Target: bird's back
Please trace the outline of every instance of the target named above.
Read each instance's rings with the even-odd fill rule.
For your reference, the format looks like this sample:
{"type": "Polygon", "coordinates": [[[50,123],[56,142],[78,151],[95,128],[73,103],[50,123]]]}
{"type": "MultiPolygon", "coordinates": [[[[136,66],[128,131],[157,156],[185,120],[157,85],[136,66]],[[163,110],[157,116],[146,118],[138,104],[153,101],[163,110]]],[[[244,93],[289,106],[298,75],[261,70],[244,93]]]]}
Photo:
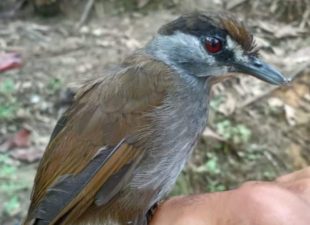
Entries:
{"type": "MultiPolygon", "coordinates": [[[[142,145],[142,141],[145,140],[143,130],[151,127],[151,119],[148,115],[157,107],[162,104],[171,85],[172,73],[164,64],[138,53],[127,58],[117,70],[98,79],[88,81],[76,94],[74,102],[57,124],[49,144],[39,165],[34,184],[28,216],[24,224],[29,224],[31,220],[46,221],[40,224],[69,224],[83,214],[93,214],[89,209],[95,207],[96,195],[105,181],[114,174],[118,173],[122,167],[127,165],[134,161],[137,155],[143,155],[145,150],[142,145]],[[84,171],[87,166],[92,164],[100,152],[112,152],[123,141],[129,150],[124,149],[122,155],[114,156],[114,160],[123,165],[113,166],[106,169],[114,170],[112,174],[107,170],[100,171],[101,182],[95,184],[91,190],[81,189],[82,196],[79,204],[71,202],[78,196],[72,196],[70,201],[62,202],[62,194],[71,190],[65,189],[64,181],[68,181],[67,176],[72,176],[76,177],[84,171]],[[72,212],[72,208],[77,208],[76,204],[84,205],[83,199],[90,196],[94,197],[78,212],[72,212]],[[50,204],[48,209],[39,208],[50,202],[53,197],[59,202],[54,206],[50,204]],[[53,207],[56,207],[55,211],[59,218],[47,214],[53,211],[53,207]],[[70,214],[74,214],[69,220],[65,220],[70,214]],[[55,185],[59,191],[54,195],[55,185]],[[49,217],[53,217],[53,221],[48,221],[49,217]],[[126,151],[131,153],[126,155],[126,151]]],[[[106,188],[104,195],[117,195],[114,190],[115,187],[106,188]]],[[[121,180],[114,178],[115,184],[120,186],[121,180]]],[[[94,169],[95,177],[100,175],[94,169]]],[[[87,179],[87,184],[95,181],[87,179]]],[[[132,168],[128,177],[132,176],[132,168]]],[[[108,158],[108,154],[102,158],[108,158]]],[[[123,187],[118,187],[120,191],[123,187]]]]}

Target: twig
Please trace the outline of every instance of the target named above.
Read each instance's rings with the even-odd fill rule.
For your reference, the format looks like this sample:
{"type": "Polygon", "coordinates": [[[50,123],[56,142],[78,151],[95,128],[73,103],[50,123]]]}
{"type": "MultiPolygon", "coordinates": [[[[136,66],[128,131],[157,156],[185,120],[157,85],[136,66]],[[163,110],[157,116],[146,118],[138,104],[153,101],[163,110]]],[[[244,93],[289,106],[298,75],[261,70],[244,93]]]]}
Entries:
{"type": "Polygon", "coordinates": [[[25,3],[26,5],[26,0],[20,0],[14,8],[6,12],[1,12],[0,15],[0,19],[9,19],[15,16],[15,15],[24,5],[25,3]]]}
{"type": "Polygon", "coordinates": [[[88,0],[87,4],[85,6],[82,16],[81,16],[79,21],[76,25],[76,28],[78,28],[82,26],[84,24],[88,17],[91,10],[92,9],[95,2],[95,0],[88,0]]]}
{"type": "MultiPolygon", "coordinates": [[[[281,87],[284,87],[282,86],[273,86],[261,94],[252,98],[251,98],[247,101],[246,101],[237,108],[238,110],[242,110],[243,108],[248,106],[261,99],[268,95],[272,92],[281,87]]],[[[291,79],[292,80],[303,72],[308,65],[304,65],[306,66],[301,67],[290,77],[291,79]]],[[[289,86],[289,85],[290,84],[286,85],[289,86]]]]}
{"type": "MultiPolygon", "coordinates": [[[[272,165],[277,171],[278,174],[280,174],[280,169],[279,171],[280,166],[278,162],[275,160],[274,159],[274,158],[271,153],[267,150],[264,150],[263,153],[265,157],[272,165]]],[[[284,165],[283,162],[282,165],[284,165]]]]}
{"type": "Polygon", "coordinates": [[[302,30],[303,29],[305,28],[310,17],[310,7],[308,4],[306,8],[306,9],[302,17],[302,20],[299,26],[302,30]]]}
{"type": "Polygon", "coordinates": [[[52,50],[48,49],[43,50],[39,49],[34,49],[30,51],[20,46],[7,46],[9,47],[2,48],[0,52],[2,51],[7,52],[13,52],[18,53],[22,55],[23,59],[38,58],[42,59],[43,58],[56,57],[62,55],[70,54],[72,52],[83,50],[83,49],[88,46],[82,46],[70,47],[52,50]]]}
{"type": "Polygon", "coordinates": [[[271,87],[259,95],[255,96],[254,96],[248,100],[244,102],[237,107],[238,110],[239,108],[239,110],[250,105],[259,100],[270,94],[272,92],[282,86],[273,86],[271,87]]]}

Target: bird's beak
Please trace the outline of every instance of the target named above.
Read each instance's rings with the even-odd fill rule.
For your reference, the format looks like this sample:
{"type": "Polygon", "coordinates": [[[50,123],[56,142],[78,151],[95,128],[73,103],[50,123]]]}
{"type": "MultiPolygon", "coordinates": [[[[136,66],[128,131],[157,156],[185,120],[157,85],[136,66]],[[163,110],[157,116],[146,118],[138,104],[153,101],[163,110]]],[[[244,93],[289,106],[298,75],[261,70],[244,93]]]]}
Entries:
{"type": "Polygon", "coordinates": [[[235,72],[239,72],[251,75],[269,83],[277,85],[281,85],[286,84],[291,81],[290,80],[282,75],[282,74],[272,67],[259,59],[256,57],[249,57],[249,61],[247,62],[239,62],[235,63],[234,68],[235,72]]]}

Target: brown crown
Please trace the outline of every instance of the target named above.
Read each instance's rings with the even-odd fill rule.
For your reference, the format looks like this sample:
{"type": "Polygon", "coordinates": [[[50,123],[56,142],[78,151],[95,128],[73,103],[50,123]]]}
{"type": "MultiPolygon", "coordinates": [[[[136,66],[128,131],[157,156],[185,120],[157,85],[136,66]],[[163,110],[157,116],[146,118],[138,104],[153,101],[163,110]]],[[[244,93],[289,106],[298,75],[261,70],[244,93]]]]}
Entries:
{"type": "Polygon", "coordinates": [[[252,35],[247,31],[245,26],[244,23],[240,22],[237,20],[232,16],[225,16],[221,15],[218,17],[220,23],[224,30],[226,30],[233,39],[243,47],[243,49],[249,52],[255,52],[256,44],[252,35]]]}
{"type": "Polygon", "coordinates": [[[207,35],[206,34],[212,31],[212,33],[221,32],[225,31],[238,43],[242,46],[245,51],[252,53],[256,53],[255,49],[256,45],[252,35],[247,31],[243,23],[239,22],[235,17],[227,13],[212,13],[197,11],[184,15],[173,21],[165,25],[160,28],[159,33],[163,35],[172,35],[175,31],[179,31],[197,36],[207,35]]]}

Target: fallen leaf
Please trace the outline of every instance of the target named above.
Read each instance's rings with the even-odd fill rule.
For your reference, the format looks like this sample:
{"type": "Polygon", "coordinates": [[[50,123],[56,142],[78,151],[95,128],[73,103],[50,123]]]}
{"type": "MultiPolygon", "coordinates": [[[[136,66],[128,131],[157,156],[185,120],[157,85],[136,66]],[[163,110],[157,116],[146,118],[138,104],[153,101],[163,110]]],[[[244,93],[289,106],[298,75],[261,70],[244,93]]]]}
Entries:
{"type": "Polygon", "coordinates": [[[280,39],[286,37],[284,38],[289,37],[297,37],[300,33],[305,32],[302,29],[294,27],[291,25],[285,25],[287,26],[282,26],[281,29],[276,29],[274,33],[274,35],[275,37],[280,39]]]}
{"type": "Polygon", "coordinates": [[[240,5],[246,1],[247,0],[230,0],[232,1],[228,1],[226,7],[229,11],[230,10],[240,5]]]}
{"type": "Polygon", "coordinates": [[[295,27],[289,24],[278,24],[270,23],[270,21],[259,21],[258,24],[259,27],[264,31],[272,34],[278,39],[290,37],[296,37],[302,33],[303,33],[306,31],[298,27],[295,27]]]}
{"type": "Polygon", "coordinates": [[[11,157],[18,160],[30,163],[37,161],[42,157],[43,153],[43,152],[37,149],[33,148],[17,148],[19,149],[15,149],[10,152],[11,157]]]}
{"type": "Polygon", "coordinates": [[[13,141],[13,146],[20,147],[28,147],[30,143],[30,139],[31,131],[27,129],[23,129],[19,131],[14,135],[13,139],[12,143],[13,141]]]}
{"type": "Polygon", "coordinates": [[[202,135],[204,137],[209,137],[217,140],[223,142],[227,142],[227,140],[223,137],[218,134],[214,131],[207,127],[204,131],[202,135]]]}
{"type": "Polygon", "coordinates": [[[135,0],[138,8],[142,8],[147,5],[150,1],[151,0],[135,0]]]}
{"type": "Polygon", "coordinates": [[[310,47],[304,47],[306,48],[302,48],[293,53],[288,55],[284,60],[288,63],[291,61],[291,63],[305,63],[309,64],[310,60],[310,47]]]}
{"type": "Polygon", "coordinates": [[[28,129],[23,129],[19,131],[12,137],[8,138],[3,142],[0,145],[0,152],[5,152],[14,148],[15,147],[28,147],[30,144],[30,139],[31,131],[28,129]]]}
{"type": "Polygon", "coordinates": [[[286,119],[290,126],[292,126],[296,125],[296,121],[295,120],[296,116],[295,109],[292,107],[288,105],[285,105],[285,111],[286,119]]]}
{"type": "Polygon", "coordinates": [[[135,39],[131,38],[127,38],[121,41],[127,46],[125,47],[129,48],[131,50],[138,49],[136,48],[141,48],[141,46],[142,46],[140,42],[135,39]]]}
{"type": "Polygon", "coordinates": [[[95,28],[96,29],[92,30],[92,33],[93,35],[98,37],[103,35],[104,34],[108,33],[108,32],[106,29],[102,28],[95,28]]]}
{"type": "Polygon", "coordinates": [[[302,155],[302,147],[295,143],[291,143],[290,146],[290,150],[291,156],[293,160],[294,164],[296,168],[303,168],[307,167],[308,164],[302,155]]]}
{"type": "Polygon", "coordinates": [[[106,40],[96,40],[96,43],[98,46],[107,47],[113,46],[114,43],[110,41],[106,40]]]}
{"type": "Polygon", "coordinates": [[[296,125],[307,124],[310,122],[310,115],[307,113],[306,113],[299,109],[299,110],[296,109],[289,105],[285,105],[284,110],[285,108],[285,113],[287,121],[288,121],[289,125],[294,126],[296,125]]]}
{"type": "Polygon", "coordinates": [[[0,55],[0,72],[3,72],[12,69],[20,67],[22,65],[21,60],[21,58],[19,54],[15,53],[3,53],[1,54],[0,55]]]}
{"type": "Polygon", "coordinates": [[[272,97],[268,99],[268,103],[270,107],[277,108],[283,107],[284,103],[281,99],[274,97],[272,97]]]}
{"type": "Polygon", "coordinates": [[[256,44],[259,49],[262,48],[269,48],[271,45],[269,41],[262,37],[257,36],[256,38],[255,36],[255,42],[256,44]]]}
{"type": "Polygon", "coordinates": [[[12,148],[12,142],[13,141],[8,140],[4,141],[4,142],[0,144],[0,153],[2,153],[6,152],[10,149],[12,148]]]}
{"type": "Polygon", "coordinates": [[[236,100],[231,94],[227,94],[226,98],[224,103],[220,104],[217,110],[227,116],[232,114],[235,111],[237,102],[236,101],[236,100]]]}
{"type": "Polygon", "coordinates": [[[278,27],[274,24],[270,23],[270,21],[259,21],[257,25],[263,30],[269,33],[274,33],[277,29],[278,27]]]}

